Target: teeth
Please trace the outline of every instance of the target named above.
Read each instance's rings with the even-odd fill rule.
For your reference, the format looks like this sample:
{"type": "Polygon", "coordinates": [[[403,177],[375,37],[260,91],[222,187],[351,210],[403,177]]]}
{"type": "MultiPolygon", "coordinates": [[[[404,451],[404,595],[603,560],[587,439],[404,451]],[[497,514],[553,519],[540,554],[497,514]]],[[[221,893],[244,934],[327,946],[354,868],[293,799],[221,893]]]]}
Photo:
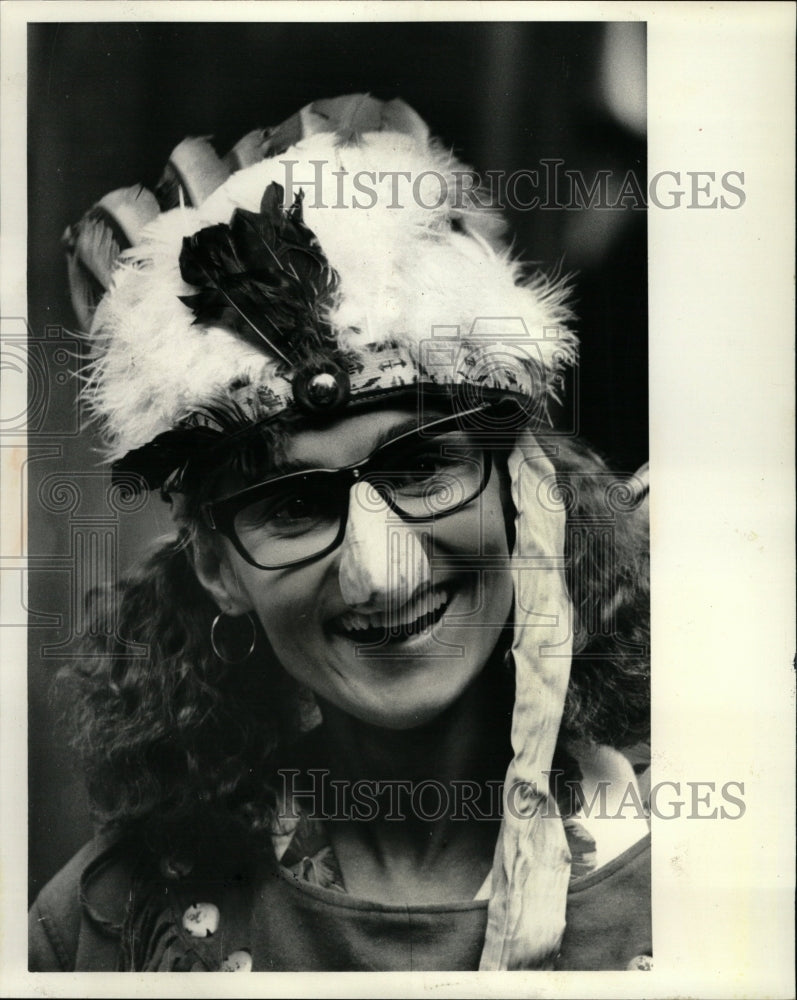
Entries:
{"type": "Polygon", "coordinates": [[[449,592],[445,589],[430,591],[395,611],[383,611],[367,614],[352,611],[346,613],[339,618],[339,623],[345,631],[359,631],[372,628],[401,627],[409,625],[425,615],[430,614],[436,611],[449,600],[449,592]]]}

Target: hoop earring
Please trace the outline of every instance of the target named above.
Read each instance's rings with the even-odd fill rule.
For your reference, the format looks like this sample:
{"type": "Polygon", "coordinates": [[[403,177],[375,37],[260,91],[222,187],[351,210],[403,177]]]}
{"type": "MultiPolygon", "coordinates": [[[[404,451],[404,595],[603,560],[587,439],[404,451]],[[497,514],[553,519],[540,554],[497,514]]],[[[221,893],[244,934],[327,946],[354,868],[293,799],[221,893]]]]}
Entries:
{"type": "MultiPolygon", "coordinates": [[[[227,665],[237,665],[246,661],[251,655],[255,648],[257,640],[257,632],[255,624],[250,614],[246,613],[245,618],[249,621],[252,632],[252,637],[248,648],[243,655],[236,658],[227,656],[224,651],[219,648],[216,631],[220,622],[228,614],[225,612],[220,612],[214,619],[211,626],[210,635],[210,643],[213,651],[217,658],[227,665]]],[[[231,618],[239,618],[242,616],[227,616],[231,618]]]]}

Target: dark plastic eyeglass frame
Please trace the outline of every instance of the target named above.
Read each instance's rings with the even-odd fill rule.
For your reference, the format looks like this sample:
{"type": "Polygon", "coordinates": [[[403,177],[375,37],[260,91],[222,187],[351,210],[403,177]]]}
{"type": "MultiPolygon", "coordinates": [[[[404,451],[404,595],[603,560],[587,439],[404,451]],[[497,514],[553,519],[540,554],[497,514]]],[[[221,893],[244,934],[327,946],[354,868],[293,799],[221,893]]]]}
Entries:
{"type": "MultiPolygon", "coordinates": [[[[244,560],[258,569],[275,570],[308,563],[318,560],[339,546],[343,540],[348,519],[348,506],[351,487],[358,482],[369,481],[368,467],[373,465],[381,457],[414,437],[422,441],[438,437],[450,430],[463,429],[462,420],[490,410],[490,405],[484,405],[427,423],[388,441],[373,451],[365,460],[340,468],[318,468],[302,470],[271,478],[215,501],[202,505],[202,514],[209,528],[227,537],[244,560]],[[341,513],[339,530],[333,540],[313,555],[277,564],[265,564],[258,562],[249,554],[236,533],[234,520],[241,508],[257,501],[263,495],[267,495],[276,485],[296,481],[318,473],[325,474],[346,497],[346,507],[341,513]]],[[[441,512],[421,515],[407,515],[377,483],[372,484],[388,507],[408,524],[435,521],[453,515],[473,501],[484,492],[492,472],[492,457],[488,448],[482,448],[485,457],[480,484],[477,491],[451,508],[441,512]]]]}

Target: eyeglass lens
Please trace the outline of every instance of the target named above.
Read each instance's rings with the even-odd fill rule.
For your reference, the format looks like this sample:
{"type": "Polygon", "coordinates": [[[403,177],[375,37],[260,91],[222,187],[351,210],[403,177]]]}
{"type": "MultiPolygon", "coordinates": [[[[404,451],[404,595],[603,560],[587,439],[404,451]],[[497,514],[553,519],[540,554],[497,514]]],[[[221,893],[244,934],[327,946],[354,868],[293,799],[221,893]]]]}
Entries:
{"type": "MultiPolygon", "coordinates": [[[[333,544],[347,515],[353,477],[342,470],[337,472],[315,471],[276,481],[273,488],[237,512],[232,523],[237,537],[250,557],[258,564],[272,567],[311,558],[333,544]]],[[[376,458],[361,477],[368,485],[358,498],[365,508],[375,510],[385,503],[400,515],[413,520],[433,519],[454,511],[474,499],[483,489],[485,474],[484,450],[471,443],[462,432],[454,432],[427,440],[419,440],[376,458]]]]}

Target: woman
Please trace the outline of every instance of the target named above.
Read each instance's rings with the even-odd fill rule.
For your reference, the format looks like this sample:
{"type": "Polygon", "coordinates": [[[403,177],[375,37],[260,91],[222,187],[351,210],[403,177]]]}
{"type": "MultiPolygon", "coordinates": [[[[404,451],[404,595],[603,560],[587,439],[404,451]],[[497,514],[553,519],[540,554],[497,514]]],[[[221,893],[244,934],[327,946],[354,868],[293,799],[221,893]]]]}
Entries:
{"type": "Polygon", "coordinates": [[[181,143],[154,195],[137,187],[106,196],[67,237],[74,302],[94,348],[86,391],[104,432],[115,477],[160,492],[171,503],[178,534],[110,594],[93,594],[95,649],[65,677],[100,834],[43,890],[31,912],[31,969],[246,970],[644,968],[650,949],[647,822],[632,762],[647,739],[647,598],[643,477],[618,484],[590,451],[553,429],[547,412],[576,353],[564,287],[525,276],[500,241],[500,222],[469,189],[460,166],[407,105],[359,96],[316,102],[277,129],[251,134],[222,161],[202,139],[181,143]]]}

